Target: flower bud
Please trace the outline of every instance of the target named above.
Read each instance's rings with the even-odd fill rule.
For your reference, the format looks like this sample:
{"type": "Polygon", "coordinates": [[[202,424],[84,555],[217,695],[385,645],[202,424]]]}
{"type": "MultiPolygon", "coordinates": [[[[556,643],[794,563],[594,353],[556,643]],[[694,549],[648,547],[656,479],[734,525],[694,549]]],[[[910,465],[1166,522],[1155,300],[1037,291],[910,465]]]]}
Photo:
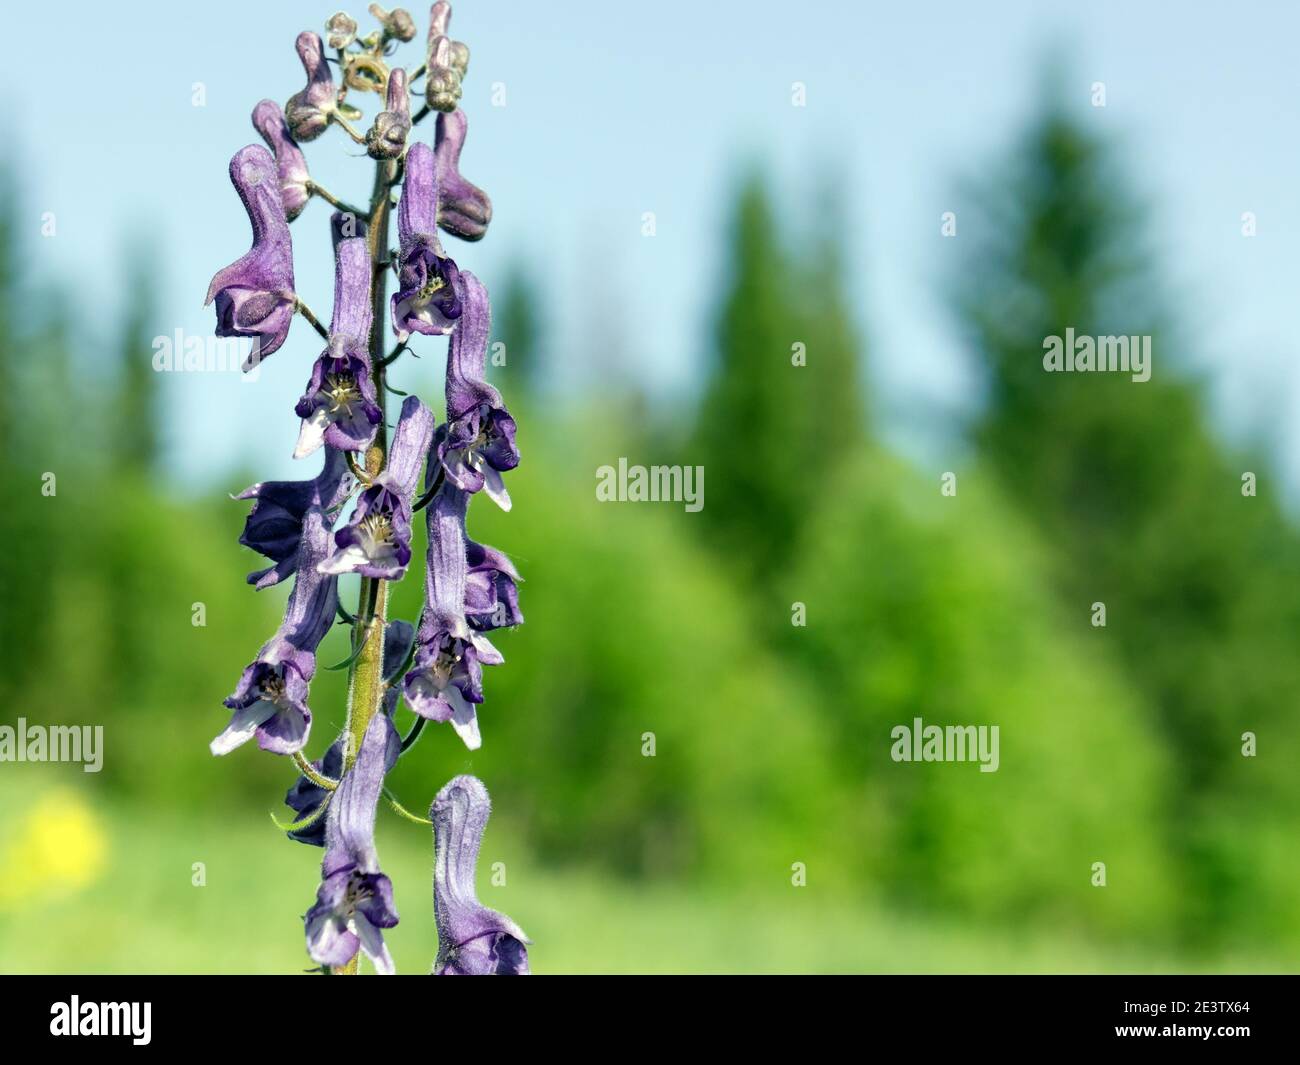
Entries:
{"type": "Polygon", "coordinates": [[[396,8],[390,13],[377,3],[371,3],[368,10],[381,24],[385,38],[399,41],[404,43],[413,40],[416,34],[416,26],[409,12],[401,8],[396,8]]]}
{"type": "Polygon", "coordinates": [[[374,124],[366,133],[366,144],[368,156],[377,160],[399,158],[405,149],[407,137],[411,128],[410,105],[405,69],[396,68],[389,75],[387,91],[387,109],[376,116],[374,124]]]}
{"type": "Polygon", "coordinates": [[[428,104],[432,109],[442,112],[450,112],[455,110],[462,93],[462,75],[453,63],[453,41],[444,36],[436,38],[431,44],[426,75],[426,93],[428,104]]]}
{"type": "Polygon", "coordinates": [[[326,28],[328,32],[327,43],[330,48],[340,50],[347,48],[356,38],[358,24],[353,18],[344,12],[337,12],[326,22],[326,28]]]}

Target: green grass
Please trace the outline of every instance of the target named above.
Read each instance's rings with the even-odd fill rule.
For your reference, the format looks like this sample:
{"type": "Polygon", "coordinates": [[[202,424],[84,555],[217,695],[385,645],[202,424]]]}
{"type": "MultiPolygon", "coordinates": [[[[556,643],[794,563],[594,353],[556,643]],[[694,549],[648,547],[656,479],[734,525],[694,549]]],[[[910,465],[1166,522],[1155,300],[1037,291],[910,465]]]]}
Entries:
{"type": "MultiPolygon", "coordinates": [[[[717,889],[631,885],[589,871],[550,871],[531,861],[516,842],[489,828],[479,869],[480,898],[515,917],[534,939],[531,962],[538,973],[813,972],[1071,972],[1283,969],[1277,961],[1255,957],[1185,958],[1133,948],[1103,947],[1064,934],[1007,932],[956,926],[826,899],[813,886],[751,896],[718,894],[717,889]],[[493,862],[505,862],[506,886],[490,886],[493,862]]],[[[89,816],[94,836],[108,847],[95,879],[78,888],[40,886],[0,907],[0,970],[7,972],[229,972],[290,973],[308,968],[299,918],[314,897],[320,851],[284,841],[270,823],[243,813],[229,819],[89,804],[74,791],[56,799],[89,816]],[[192,885],[195,862],[204,862],[205,886],[192,885]]],[[[381,813],[379,845],[386,872],[393,878],[401,923],[388,937],[400,972],[425,973],[437,949],[430,895],[432,848],[427,830],[381,813]]],[[[65,852],[86,853],[86,828],[50,827],[50,792],[42,799],[5,786],[0,792],[11,815],[0,838],[0,861],[31,864],[13,845],[24,831],[41,833],[47,852],[57,853],[59,833],[73,832],[62,844],[65,852]],[[46,821],[34,824],[32,811],[42,802],[46,821]]],[[[9,884],[32,882],[32,869],[0,868],[9,884]]]]}

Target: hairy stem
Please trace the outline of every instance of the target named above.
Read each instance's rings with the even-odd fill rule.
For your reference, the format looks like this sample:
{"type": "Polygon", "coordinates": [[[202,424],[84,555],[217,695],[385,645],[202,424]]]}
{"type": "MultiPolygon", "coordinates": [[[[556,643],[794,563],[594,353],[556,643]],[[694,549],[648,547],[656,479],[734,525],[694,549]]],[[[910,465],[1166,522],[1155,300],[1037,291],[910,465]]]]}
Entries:
{"type": "MultiPolygon", "coordinates": [[[[384,635],[387,601],[387,583],[363,577],[354,630],[354,646],[360,645],[361,649],[353,665],[350,677],[344,757],[344,773],[352,768],[369,724],[380,708],[385,688],[383,672],[384,635]]],[[[391,211],[389,185],[394,173],[393,162],[377,163],[371,205],[368,238],[372,267],[372,325],[369,343],[373,382],[381,413],[385,410],[385,390],[383,357],[387,331],[387,270],[385,265],[391,211]]],[[[386,417],[381,417],[375,438],[365,457],[365,468],[372,479],[384,469],[387,451],[386,417]]],[[[355,957],[348,965],[334,969],[335,974],[356,974],[358,961],[355,957]]]]}

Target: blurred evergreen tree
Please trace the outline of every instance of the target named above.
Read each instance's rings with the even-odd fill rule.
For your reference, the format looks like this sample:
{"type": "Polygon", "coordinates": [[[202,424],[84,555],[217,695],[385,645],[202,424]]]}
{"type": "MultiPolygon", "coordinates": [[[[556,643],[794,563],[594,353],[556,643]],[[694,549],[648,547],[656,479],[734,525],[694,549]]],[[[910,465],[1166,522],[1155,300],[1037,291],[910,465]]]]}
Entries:
{"type": "Polygon", "coordinates": [[[153,321],[154,309],[152,295],[155,285],[150,255],[137,244],[127,252],[127,301],[117,347],[119,381],[112,415],[111,436],[115,462],[121,470],[147,475],[156,471],[159,463],[161,438],[159,399],[159,377],[152,365],[152,340],[156,333],[153,321]]]}
{"type": "Polygon", "coordinates": [[[761,592],[782,567],[804,529],[807,515],[843,460],[863,441],[863,426],[857,343],[843,290],[843,257],[833,222],[816,233],[813,253],[806,260],[787,251],[763,177],[755,171],[741,184],[730,236],[730,281],[716,323],[714,363],[685,461],[703,464],[706,474],[705,505],[700,516],[717,546],[761,592]]]}
{"type": "MultiPolygon", "coordinates": [[[[1210,933],[1276,911],[1295,864],[1269,874],[1239,864],[1241,839],[1281,812],[1295,809],[1300,787],[1280,753],[1300,740],[1294,708],[1300,698],[1300,668],[1291,649],[1300,634],[1300,549],[1260,463],[1231,453],[1209,429],[1202,395],[1168,311],[1147,246],[1143,204],[1129,191],[1108,143],[1092,135],[1060,107],[1050,106],[1035,120],[1019,150],[980,197],[981,211],[956,284],[960,314],[989,373],[988,404],[976,428],[978,442],[1008,489],[1028,510],[1057,549],[1056,581],[1071,615],[1088,632],[1093,602],[1106,604],[1106,628],[1094,630],[1121,662],[1153,708],[1178,770],[1176,830],[1195,873],[1187,928],[1210,933]],[[1043,366],[1045,337],[1064,336],[1070,326],[1077,336],[1151,336],[1151,379],[1142,384],[1121,373],[1048,373],[1043,366]],[[1244,759],[1243,733],[1267,736],[1272,750],[1244,759]],[[1259,496],[1243,496],[1241,475],[1248,470],[1260,474],[1259,496]]],[[[1291,905],[1285,923],[1300,932],[1300,917],[1291,905]]]]}
{"type": "Polygon", "coordinates": [[[489,368],[489,377],[503,393],[508,403],[520,402],[535,394],[542,377],[542,367],[540,363],[540,323],[539,300],[535,284],[527,267],[521,261],[515,261],[509,267],[494,309],[493,343],[504,343],[505,363],[498,366],[494,360],[489,368]]]}

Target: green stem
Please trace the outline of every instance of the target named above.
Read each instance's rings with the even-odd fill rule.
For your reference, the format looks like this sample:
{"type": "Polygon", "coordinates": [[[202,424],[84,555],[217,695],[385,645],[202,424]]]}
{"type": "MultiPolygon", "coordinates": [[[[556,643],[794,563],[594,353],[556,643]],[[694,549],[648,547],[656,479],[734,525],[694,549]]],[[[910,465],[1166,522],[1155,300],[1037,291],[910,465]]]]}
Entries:
{"type": "Polygon", "coordinates": [[[308,195],[314,195],[325,201],[339,210],[358,218],[365,217],[365,212],[335,196],[322,186],[313,181],[308,180],[307,185],[308,195]]]}
{"type": "MultiPolygon", "coordinates": [[[[381,580],[362,578],[353,645],[361,647],[350,675],[344,760],[344,773],[352,768],[362,741],[374,715],[380,711],[385,685],[382,666],[387,602],[387,583],[381,580]]],[[[387,253],[391,210],[388,187],[394,173],[393,162],[377,163],[371,203],[368,238],[372,267],[372,331],[369,339],[373,382],[381,413],[385,405],[383,354],[387,330],[386,300],[387,274],[383,261],[387,253]]],[[[385,466],[387,447],[386,418],[381,417],[374,441],[366,453],[364,468],[373,479],[385,466]]],[[[335,974],[356,974],[357,968],[355,958],[351,964],[334,969],[335,974]]]]}

